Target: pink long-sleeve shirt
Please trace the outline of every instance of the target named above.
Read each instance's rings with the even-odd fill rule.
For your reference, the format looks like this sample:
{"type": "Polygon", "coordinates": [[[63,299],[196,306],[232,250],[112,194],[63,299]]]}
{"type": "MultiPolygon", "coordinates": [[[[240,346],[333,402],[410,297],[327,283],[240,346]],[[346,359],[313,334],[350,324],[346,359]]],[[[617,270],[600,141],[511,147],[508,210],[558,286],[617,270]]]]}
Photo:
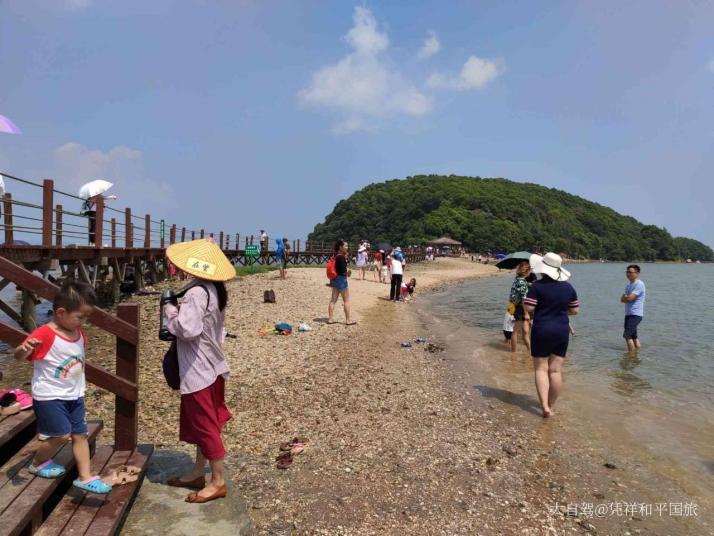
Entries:
{"type": "Polygon", "coordinates": [[[205,388],[213,384],[218,376],[222,375],[227,378],[229,371],[222,346],[225,335],[224,328],[224,312],[219,309],[219,300],[215,286],[209,281],[195,279],[186,287],[190,288],[182,300],[180,308],[170,305],[164,307],[165,324],[170,332],[177,337],[177,345],[181,394],[189,394],[205,388]],[[210,301],[206,292],[197,285],[202,285],[210,294],[210,301]]]}

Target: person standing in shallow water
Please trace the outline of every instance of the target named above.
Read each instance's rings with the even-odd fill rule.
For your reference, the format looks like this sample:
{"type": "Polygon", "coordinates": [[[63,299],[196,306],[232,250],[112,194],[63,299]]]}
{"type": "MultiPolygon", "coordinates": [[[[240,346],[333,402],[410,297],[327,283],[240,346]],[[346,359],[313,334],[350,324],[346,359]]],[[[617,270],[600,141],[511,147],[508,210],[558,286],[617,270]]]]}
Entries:
{"type": "Polygon", "coordinates": [[[640,269],[638,265],[630,264],[626,269],[626,275],[629,281],[622,296],[621,295],[620,301],[625,304],[625,309],[624,330],[623,335],[629,351],[632,352],[641,348],[641,344],[638,337],[637,327],[643,319],[645,296],[646,292],[644,282],[639,279],[640,269]]]}
{"type": "Polygon", "coordinates": [[[579,303],[576,291],[567,281],[570,277],[570,273],[561,267],[562,263],[561,257],[554,253],[548,253],[543,257],[531,255],[530,264],[534,273],[542,274],[542,278],[531,285],[524,301],[525,310],[532,314],[534,318],[531,336],[531,353],[534,363],[535,383],[544,418],[551,417],[554,413],[553,409],[562,388],[562,370],[568,347],[570,332],[569,316],[579,314],[579,303]]]}
{"type": "Polygon", "coordinates": [[[528,350],[530,350],[530,320],[529,313],[523,308],[523,301],[527,294],[529,287],[526,278],[530,273],[530,265],[528,260],[520,263],[516,270],[516,275],[510,291],[509,301],[513,306],[513,314],[515,318],[515,325],[511,339],[511,351],[516,353],[517,349],[518,333],[522,333],[524,342],[528,350]]]}

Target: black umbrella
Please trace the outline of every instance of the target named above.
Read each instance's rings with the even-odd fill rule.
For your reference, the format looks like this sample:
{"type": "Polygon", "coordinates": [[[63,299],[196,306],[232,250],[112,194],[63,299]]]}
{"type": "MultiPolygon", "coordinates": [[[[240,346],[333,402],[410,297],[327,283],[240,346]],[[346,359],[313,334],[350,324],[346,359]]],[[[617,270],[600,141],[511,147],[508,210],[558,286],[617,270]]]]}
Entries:
{"type": "Polygon", "coordinates": [[[531,253],[526,251],[519,251],[510,254],[505,257],[499,261],[496,265],[497,268],[502,269],[515,269],[518,265],[524,261],[529,261],[531,253]]]}
{"type": "Polygon", "coordinates": [[[377,244],[377,250],[383,250],[386,252],[392,249],[392,248],[391,244],[384,242],[377,244]]]}

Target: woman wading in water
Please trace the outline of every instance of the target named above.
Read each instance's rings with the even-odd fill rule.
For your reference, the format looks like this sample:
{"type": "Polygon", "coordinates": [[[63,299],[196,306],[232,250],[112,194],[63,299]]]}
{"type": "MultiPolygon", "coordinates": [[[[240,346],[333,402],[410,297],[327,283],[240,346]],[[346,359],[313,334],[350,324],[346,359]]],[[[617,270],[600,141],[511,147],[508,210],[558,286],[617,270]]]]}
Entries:
{"type": "Polygon", "coordinates": [[[561,267],[562,263],[561,257],[553,253],[548,253],[543,257],[533,254],[529,260],[534,273],[542,274],[542,278],[531,285],[524,301],[525,309],[534,316],[531,340],[531,353],[534,363],[535,383],[544,418],[551,417],[554,413],[553,409],[562,387],[562,370],[568,347],[570,332],[569,316],[579,314],[579,303],[576,291],[568,281],[571,274],[561,267]]]}
{"type": "Polygon", "coordinates": [[[513,309],[513,315],[515,318],[515,325],[510,342],[512,352],[517,352],[517,347],[518,333],[522,332],[525,345],[529,351],[531,346],[530,325],[530,320],[529,313],[523,308],[523,301],[528,292],[529,288],[526,278],[530,273],[530,265],[528,261],[524,261],[517,266],[516,273],[516,277],[510,290],[509,301],[514,306],[508,310],[513,309]]]}

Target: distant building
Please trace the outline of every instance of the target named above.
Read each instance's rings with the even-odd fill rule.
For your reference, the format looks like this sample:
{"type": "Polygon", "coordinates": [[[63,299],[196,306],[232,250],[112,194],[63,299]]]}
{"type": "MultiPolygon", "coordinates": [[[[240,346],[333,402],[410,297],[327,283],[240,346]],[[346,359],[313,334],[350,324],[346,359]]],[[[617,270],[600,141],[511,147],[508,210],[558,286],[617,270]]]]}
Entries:
{"type": "Polygon", "coordinates": [[[430,241],[427,245],[432,247],[441,254],[446,255],[454,253],[459,254],[463,252],[464,248],[463,244],[461,242],[454,240],[447,236],[443,236],[443,237],[430,241]]]}

